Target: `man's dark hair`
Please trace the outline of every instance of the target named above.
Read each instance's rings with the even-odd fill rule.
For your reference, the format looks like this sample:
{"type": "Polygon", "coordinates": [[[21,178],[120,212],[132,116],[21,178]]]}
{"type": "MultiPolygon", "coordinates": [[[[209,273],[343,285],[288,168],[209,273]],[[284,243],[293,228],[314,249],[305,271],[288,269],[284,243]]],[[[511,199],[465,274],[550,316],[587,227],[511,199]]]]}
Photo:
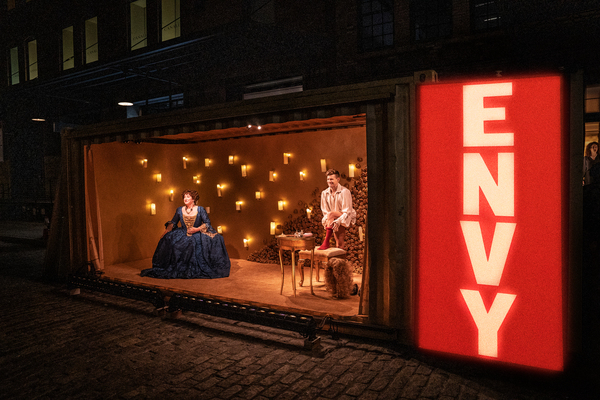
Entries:
{"type": "Polygon", "coordinates": [[[340,175],[339,171],[338,171],[334,169],[330,169],[326,172],[326,176],[332,175],[336,175],[338,179],[340,176],[340,175]]]}

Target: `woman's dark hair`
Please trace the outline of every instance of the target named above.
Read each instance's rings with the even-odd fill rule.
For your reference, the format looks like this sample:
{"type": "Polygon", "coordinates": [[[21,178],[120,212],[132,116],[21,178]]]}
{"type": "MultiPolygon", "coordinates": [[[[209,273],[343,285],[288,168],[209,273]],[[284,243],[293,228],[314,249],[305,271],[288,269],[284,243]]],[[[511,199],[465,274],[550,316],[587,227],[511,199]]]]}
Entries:
{"type": "Polygon", "coordinates": [[[182,199],[184,198],[186,194],[189,194],[194,201],[195,202],[197,202],[199,199],[199,195],[197,191],[187,189],[182,192],[182,199]]]}
{"type": "Polygon", "coordinates": [[[595,142],[591,142],[586,146],[585,151],[585,156],[591,156],[591,147],[594,145],[598,146],[598,142],[593,141],[595,142]]]}

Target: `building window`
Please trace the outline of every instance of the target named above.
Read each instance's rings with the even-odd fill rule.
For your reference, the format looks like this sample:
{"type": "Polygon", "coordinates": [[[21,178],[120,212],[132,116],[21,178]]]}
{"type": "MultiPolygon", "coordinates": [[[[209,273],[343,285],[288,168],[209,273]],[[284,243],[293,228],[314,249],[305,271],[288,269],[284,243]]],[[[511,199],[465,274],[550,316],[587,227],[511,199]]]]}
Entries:
{"type": "Polygon", "coordinates": [[[414,40],[419,41],[447,37],[451,35],[452,23],[452,0],[411,0],[410,5],[410,15],[414,40]]]}
{"type": "Polygon", "coordinates": [[[73,26],[71,26],[62,30],[62,71],[74,68],[74,47],[73,26]]]}
{"type": "Polygon", "coordinates": [[[9,85],[15,85],[20,82],[19,77],[19,62],[18,47],[10,48],[9,57],[9,74],[8,81],[9,85]]]}
{"type": "Polygon", "coordinates": [[[161,13],[161,25],[162,27],[161,38],[163,42],[172,39],[180,37],[181,33],[180,28],[180,0],[162,0],[161,13]]]}
{"type": "Polygon", "coordinates": [[[590,85],[586,86],[585,95],[585,147],[591,142],[598,142],[600,135],[600,85],[590,85]]]}
{"type": "Polygon", "coordinates": [[[38,71],[37,48],[37,41],[33,40],[28,42],[27,49],[28,47],[28,79],[31,80],[38,78],[38,71]]]}
{"type": "Polygon", "coordinates": [[[596,113],[600,113],[600,85],[591,85],[586,87],[585,94],[585,113],[588,114],[596,113]]]}
{"type": "Polygon", "coordinates": [[[498,5],[499,0],[473,0],[471,3],[471,10],[472,22],[474,30],[484,30],[496,28],[501,25],[501,18],[498,5]]]}
{"type": "Polygon", "coordinates": [[[130,3],[130,36],[131,40],[130,45],[131,50],[142,48],[147,46],[147,23],[146,4],[146,0],[138,0],[130,3]]]}
{"type": "Polygon", "coordinates": [[[86,45],[85,50],[85,63],[88,64],[93,62],[98,61],[98,34],[97,17],[95,17],[85,21],[85,41],[86,45]]]}
{"type": "Polygon", "coordinates": [[[360,20],[359,24],[360,28],[361,46],[362,50],[366,51],[375,50],[387,47],[393,46],[393,37],[394,33],[393,26],[393,2],[390,0],[359,0],[360,11],[359,16],[360,20]]]}

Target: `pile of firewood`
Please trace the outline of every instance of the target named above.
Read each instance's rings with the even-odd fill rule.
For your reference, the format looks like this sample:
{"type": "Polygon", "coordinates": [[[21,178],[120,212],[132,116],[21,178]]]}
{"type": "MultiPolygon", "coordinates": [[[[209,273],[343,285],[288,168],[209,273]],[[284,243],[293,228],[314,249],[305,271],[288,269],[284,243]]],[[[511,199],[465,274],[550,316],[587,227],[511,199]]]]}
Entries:
{"type": "MultiPolygon", "coordinates": [[[[368,195],[367,168],[361,168],[361,161],[359,157],[355,172],[360,171],[360,174],[355,173],[355,177],[351,178],[342,173],[340,183],[349,188],[352,194],[353,206],[357,214],[357,221],[347,229],[345,237],[347,255],[346,259],[353,267],[354,273],[362,273],[364,259],[364,238],[366,234],[366,223],[368,204],[368,195]],[[360,235],[359,229],[362,231],[362,242],[360,235]]],[[[315,236],[315,242],[318,246],[324,241],[325,230],[321,222],[322,214],[320,207],[320,197],[322,189],[316,188],[311,194],[313,198],[309,203],[298,201],[298,206],[288,217],[288,221],[278,227],[278,233],[291,234],[301,231],[305,233],[310,232],[315,236]],[[306,212],[307,208],[311,208],[311,215],[309,219],[306,212]]],[[[263,248],[253,252],[247,257],[248,261],[263,263],[279,263],[279,249],[276,238],[274,237],[265,241],[263,248]]],[[[283,255],[283,262],[287,265],[291,264],[291,252],[285,251],[283,255]]],[[[335,241],[332,236],[330,243],[331,247],[335,247],[335,241]]]]}

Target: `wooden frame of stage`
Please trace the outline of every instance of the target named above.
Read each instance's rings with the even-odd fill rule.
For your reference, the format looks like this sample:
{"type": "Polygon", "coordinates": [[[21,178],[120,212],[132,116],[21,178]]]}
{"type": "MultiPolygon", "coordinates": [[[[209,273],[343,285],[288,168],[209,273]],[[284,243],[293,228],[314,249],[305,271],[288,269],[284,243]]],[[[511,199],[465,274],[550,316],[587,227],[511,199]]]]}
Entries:
{"type": "MultiPolygon", "coordinates": [[[[314,296],[310,292],[310,269],[306,268],[304,285],[296,287],[296,296],[294,297],[291,284],[291,265],[284,265],[284,280],[283,293],[280,295],[281,283],[281,267],[277,264],[267,264],[252,262],[240,259],[231,259],[231,271],[229,277],[217,279],[159,279],[140,276],[140,270],[151,267],[151,258],[138,261],[107,266],[104,270],[103,278],[125,283],[156,288],[168,295],[174,292],[267,308],[274,308],[279,310],[306,314],[321,318],[328,316],[338,320],[361,322],[367,317],[358,315],[360,297],[357,295],[344,299],[333,298],[328,290],[326,290],[322,272],[319,283],[313,275],[314,296]]],[[[354,283],[361,287],[361,275],[354,274],[354,283]]],[[[299,271],[295,273],[299,282],[299,271]]]]}

